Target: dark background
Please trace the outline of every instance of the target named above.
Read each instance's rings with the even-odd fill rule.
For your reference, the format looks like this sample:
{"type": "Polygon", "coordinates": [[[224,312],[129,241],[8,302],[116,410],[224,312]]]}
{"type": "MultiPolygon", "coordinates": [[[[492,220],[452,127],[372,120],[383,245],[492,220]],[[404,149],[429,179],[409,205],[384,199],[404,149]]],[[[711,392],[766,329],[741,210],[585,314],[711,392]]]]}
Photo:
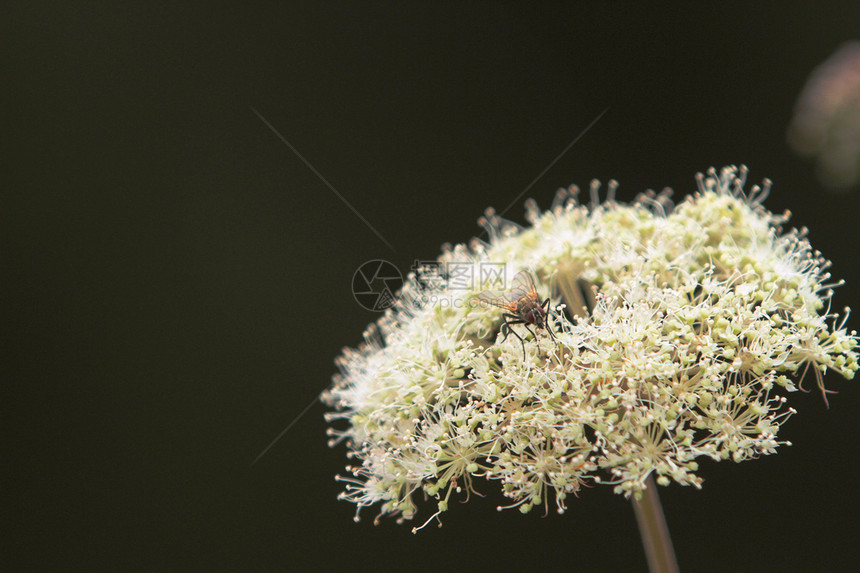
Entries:
{"type": "MultiPolygon", "coordinates": [[[[372,567],[376,570],[645,570],[630,503],[603,486],[585,490],[564,516],[495,511],[496,496],[452,504],[441,529],[430,527],[417,536],[388,519],[374,528],[372,509],[355,525],[352,504],[336,500],[346,451],[327,448],[322,406],[317,402],[255,466],[253,460],[328,384],[341,346],[357,344],[364,326],[377,317],[354,302],[350,289],[353,272],[367,259],[387,259],[405,272],[415,259],[434,258],[445,241],[464,242],[480,231],[474,222],[488,204],[503,209],[607,106],[610,110],[512,208],[507,216],[522,222],[522,200],[532,196],[545,208],[558,187],[616,178],[627,201],[644,188],[672,186],[680,197],[695,188],[694,174],[711,166],[747,163],[751,182],[773,178],[772,211],[793,210],[792,224],[809,226],[813,245],[834,261],[833,274],[849,281],[834,297],[834,308],[858,303],[858,193],[828,194],[815,179],[813,163],[795,158],[784,141],[794,101],[811,70],[860,30],[860,10],[854,2],[623,2],[540,2],[383,2],[362,6],[349,1],[120,7],[87,3],[7,6],[0,29],[4,60],[2,164],[3,346],[2,562],[9,570],[327,570],[372,567]],[[255,115],[253,106],[395,247],[391,250],[255,115]]],[[[835,375],[829,412],[815,393],[790,397],[798,411],[780,435],[796,444],[776,455],[744,464],[702,462],[704,489],[660,488],[681,566],[685,571],[850,571],[856,564],[859,391],[835,375]]]]}

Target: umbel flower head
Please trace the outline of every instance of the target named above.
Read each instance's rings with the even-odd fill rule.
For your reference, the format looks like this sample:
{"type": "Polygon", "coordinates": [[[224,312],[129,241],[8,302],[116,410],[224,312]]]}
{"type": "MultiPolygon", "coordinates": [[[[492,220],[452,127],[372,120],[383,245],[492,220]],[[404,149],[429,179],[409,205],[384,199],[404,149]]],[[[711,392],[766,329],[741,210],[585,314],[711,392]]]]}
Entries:
{"type": "Polygon", "coordinates": [[[781,231],[788,215],[774,215],[762,206],[771,182],[744,191],[746,168],[729,167],[698,176],[698,192],[673,206],[668,192],[642,194],[629,206],[615,201],[613,181],[602,204],[597,198],[599,184],[593,183],[589,205],[578,203],[576,187],[559,193],[551,209],[541,213],[532,201],[526,205],[530,227],[523,228],[488,211],[482,221],[490,240],[445,248],[434,269],[442,272],[410,274],[394,306],[366,331],[359,349],[346,349],[337,362],[340,372],[322,398],[337,410],[330,413],[332,444],[345,441],[353,461],[342,497],[363,507],[380,503],[380,514],[413,519],[420,498],[435,498],[439,514],[447,509],[452,492],[474,492],[475,477],[497,482],[510,504],[524,512],[553,503],[560,513],[584,483],[606,483],[625,496],[640,495],[647,478],[699,487],[698,457],[738,462],[772,453],[787,442],[777,437],[780,427],[794,412],[785,399],[811,373],[824,393],[823,374],[832,369],[850,380],[857,369],[856,336],[829,307],[832,286],[827,263],[808,243],[805,230],[781,231]],[[545,322],[524,317],[486,303],[485,290],[507,284],[523,269],[534,278],[536,293],[551,300],[545,322]],[[492,281],[476,272],[474,284],[464,286],[452,269],[497,265],[503,272],[492,281]]]}

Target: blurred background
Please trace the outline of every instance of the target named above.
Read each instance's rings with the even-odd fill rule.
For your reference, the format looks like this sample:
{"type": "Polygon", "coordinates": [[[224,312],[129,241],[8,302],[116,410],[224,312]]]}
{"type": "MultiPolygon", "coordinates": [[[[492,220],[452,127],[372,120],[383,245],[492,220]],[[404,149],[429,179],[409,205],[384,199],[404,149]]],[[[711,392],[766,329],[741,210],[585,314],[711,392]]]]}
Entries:
{"type": "MultiPolygon", "coordinates": [[[[673,187],[678,199],[695,189],[695,173],[716,165],[747,164],[751,183],[774,180],[769,209],[793,211],[792,226],[809,226],[812,245],[833,261],[832,273],[849,281],[834,296],[834,308],[858,304],[859,191],[828,192],[817,179],[814,160],[796,157],[785,139],[795,103],[811,72],[845,42],[860,37],[860,6],[850,2],[621,2],[332,2],[178,3],[133,6],[93,3],[22,3],[7,7],[0,28],[4,58],[2,235],[3,421],[1,561],[6,570],[325,570],[372,567],[376,570],[618,570],[646,570],[631,504],[602,486],[584,490],[565,515],[495,511],[498,496],[452,504],[441,529],[429,526],[418,535],[388,519],[373,527],[373,509],[357,524],[333,477],[347,462],[344,447],[328,448],[322,407],[314,398],[328,385],[342,346],[354,346],[376,314],[361,307],[351,293],[353,274],[366,260],[387,259],[405,274],[415,260],[435,259],[443,242],[464,242],[481,231],[474,221],[490,204],[521,223],[523,200],[532,196],[545,209],[558,187],[616,178],[624,201],[647,188],[673,187]],[[255,464],[251,462],[311,403],[310,409],[255,464]]],[[[673,486],[660,490],[682,571],[853,571],[856,535],[860,389],[836,376],[828,411],[817,393],[792,395],[797,413],[780,434],[795,444],[776,455],[744,464],[702,462],[703,491],[673,486]]]]}

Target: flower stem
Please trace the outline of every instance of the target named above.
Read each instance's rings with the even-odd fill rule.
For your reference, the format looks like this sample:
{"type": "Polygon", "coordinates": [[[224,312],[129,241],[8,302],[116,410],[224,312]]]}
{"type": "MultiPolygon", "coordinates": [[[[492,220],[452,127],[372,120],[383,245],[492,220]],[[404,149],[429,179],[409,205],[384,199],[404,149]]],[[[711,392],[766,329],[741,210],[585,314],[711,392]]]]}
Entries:
{"type": "Polygon", "coordinates": [[[634,510],[645,550],[650,573],[678,573],[679,571],[673,548],[671,539],[660,502],[653,476],[649,476],[646,480],[641,499],[633,501],[634,510]]]}

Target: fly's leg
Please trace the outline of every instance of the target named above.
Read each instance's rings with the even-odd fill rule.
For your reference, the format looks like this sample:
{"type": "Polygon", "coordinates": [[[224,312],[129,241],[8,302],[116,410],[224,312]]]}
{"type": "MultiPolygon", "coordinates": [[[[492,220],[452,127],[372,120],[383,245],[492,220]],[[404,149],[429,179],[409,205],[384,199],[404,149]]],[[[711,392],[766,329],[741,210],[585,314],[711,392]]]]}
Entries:
{"type": "Polygon", "coordinates": [[[509,334],[512,334],[520,340],[523,352],[523,359],[525,362],[526,356],[524,343],[524,339],[517,333],[513,330],[512,325],[521,324],[525,324],[525,322],[514,315],[506,313],[503,316],[506,320],[501,329],[504,335],[501,342],[504,342],[507,338],[509,334]]]}
{"type": "Polygon", "coordinates": [[[548,330],[552,338],[556,339],[549,321],[550,315],[550,308],[549,310],[550,298],[546,298],[541,305],[545,313],[545,319],[544,319],[546,330],[548,330]]]}
{"type": "Polygon", "coordinates": [[[536,343],[537,344],[539,353],[542,352],[540,346],[539,341],[535,332],[524,322],[523,321],[523,325],[526,329],[532,336],[536,343]]]}

